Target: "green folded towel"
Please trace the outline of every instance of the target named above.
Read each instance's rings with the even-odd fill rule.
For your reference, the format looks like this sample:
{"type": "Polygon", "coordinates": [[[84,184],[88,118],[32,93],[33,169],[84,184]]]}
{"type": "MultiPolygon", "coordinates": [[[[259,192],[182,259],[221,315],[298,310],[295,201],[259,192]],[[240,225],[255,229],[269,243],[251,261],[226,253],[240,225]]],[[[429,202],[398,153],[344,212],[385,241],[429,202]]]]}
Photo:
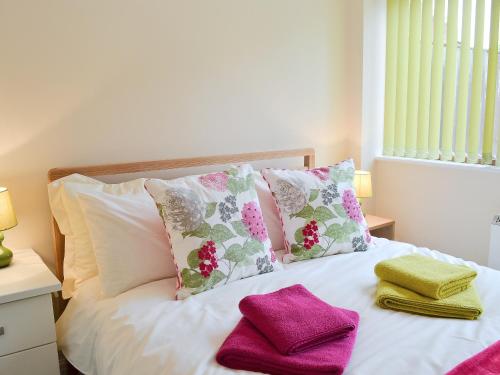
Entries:
{"type": "Polygon", "coordinates": [[[446,298],[467,289],[472,281],[477,275],[476,271],[464,265],[456,265],[450,264],[425,256],[415,254],[395,258],[383,261],[379,263],[375,266],[375,273],[381,279],[401,286],[419,293],[425,296],[437,299],[446,298]]]}
{"type": "Polygon", "coordinates": [[[443,299],[437,300],[432,298],[426,297],[412,291],[386,281],[380,281],[377,288],[376,301],[379,306],[383,308],[425,315],[449,318],[456,318],[473,320],[478,318],[482,312],[481,302],[473,285],[465,291],[443,299]]]}

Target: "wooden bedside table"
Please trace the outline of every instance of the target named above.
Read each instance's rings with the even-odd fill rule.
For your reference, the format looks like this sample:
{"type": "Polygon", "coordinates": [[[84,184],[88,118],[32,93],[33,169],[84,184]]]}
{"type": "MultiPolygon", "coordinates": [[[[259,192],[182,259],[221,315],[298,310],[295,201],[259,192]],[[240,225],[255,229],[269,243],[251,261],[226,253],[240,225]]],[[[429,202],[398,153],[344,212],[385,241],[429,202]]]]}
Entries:
{"type": "Polygon", "coordinates": [[[380,237],[385,238],[391,240],[395,240],[395,220],[391,219],[384,218],[372,215],[366,215],[365,218],[367,222],[369,228],[370,234],[376,237],[380,237]]]}
{"type": "Polygon", "coordinates": [[[59,374],[59,367],[51,293],[60,290],[60,284],[58,280],[46,266],[38,255],[32,249],[14,251],[14,257],[10,266],[0,269],[0,374],[31,375],[50,375],[59,374]]]}

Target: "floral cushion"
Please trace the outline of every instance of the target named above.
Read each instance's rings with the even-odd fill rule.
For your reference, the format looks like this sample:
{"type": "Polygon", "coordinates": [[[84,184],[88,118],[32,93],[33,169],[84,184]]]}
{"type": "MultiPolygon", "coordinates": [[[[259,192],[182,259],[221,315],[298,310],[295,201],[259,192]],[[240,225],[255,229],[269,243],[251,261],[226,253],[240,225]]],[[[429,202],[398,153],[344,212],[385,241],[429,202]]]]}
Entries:
{"type": "Polygon", "coordinates": [[[281,265],[277,261],[264,223],[255,188],[252,167],[248,165],[232,168],[224,172],[166,180],[153,179],[146,181],[146,186],[156,203],[170,238],[174,259],[178,272],[177,298],[182,298],[224,285],[235,280],[280,269],[281,265]]]}
{"type": "Polygon", "coordinates": [[[352,160],[348,160],[331,167],[326,167],[307,170],[284,170],[266,169],[261,172],[268,183],[279,208],[285,234],[285,245],[287,252],[284,258],[285,262],[301,260],[335,254],[367,250],[371,240],[367,225],[353,188],[354,164],[352,160]]]}

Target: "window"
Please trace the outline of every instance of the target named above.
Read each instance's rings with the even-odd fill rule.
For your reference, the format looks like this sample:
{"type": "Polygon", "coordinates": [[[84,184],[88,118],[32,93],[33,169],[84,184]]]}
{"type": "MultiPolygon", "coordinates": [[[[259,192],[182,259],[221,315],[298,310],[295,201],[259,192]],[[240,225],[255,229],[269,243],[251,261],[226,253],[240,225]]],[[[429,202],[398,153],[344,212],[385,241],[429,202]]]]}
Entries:
{"type": "Polygon", "coordinates": [[[387,0],[386,73],[385,84],[384,133],[383,155],[461,162],[493,164],[495,153],[500,167],[500,136],[495,137],[500,131],[499,111],[495,112],[500,102],[497,82],[500,0],[387,0]]]}

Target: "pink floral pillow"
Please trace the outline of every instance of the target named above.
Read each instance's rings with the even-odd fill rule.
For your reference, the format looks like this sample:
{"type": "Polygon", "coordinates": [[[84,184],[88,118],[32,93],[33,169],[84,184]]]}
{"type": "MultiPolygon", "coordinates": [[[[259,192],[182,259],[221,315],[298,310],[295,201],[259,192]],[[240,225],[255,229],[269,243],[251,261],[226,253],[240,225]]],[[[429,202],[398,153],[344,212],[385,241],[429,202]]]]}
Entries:
{"type": "Polygon", "coordinates": [[[229,169],[228,171],[168,180],[151,179],[145,183],[147,189],[154,199],[169,235],[172,247],[172,251],[178,272],[178,288],[177,297],[181,299],[242,278],[278,270],[282,267],[277,261],[265,226],[254,183],[252,166],[248,165],[229,169]]]}
{"type": "Polygon", "coordinates": [[[266,169],[261,172],[268,183],[279,208],[285,235],[285,245],[287,252],[284,258],[285,262],[301,260],[341,253],[347,253],[357,251],[366,251],[371,243],[371,237],[353,188],[354,164],[352,160],[348,160],[331,167],[318,168],[304,171],[298,170],[284,170],[266,169]]]}

